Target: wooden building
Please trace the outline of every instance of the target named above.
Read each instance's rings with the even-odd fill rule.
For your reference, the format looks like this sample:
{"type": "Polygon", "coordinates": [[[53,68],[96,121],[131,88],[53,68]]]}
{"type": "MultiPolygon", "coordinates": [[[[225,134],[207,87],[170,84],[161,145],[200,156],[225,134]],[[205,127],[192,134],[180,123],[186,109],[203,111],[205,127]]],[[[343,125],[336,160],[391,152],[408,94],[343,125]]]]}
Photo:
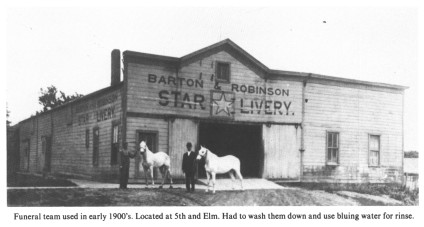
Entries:
{"type": "MultiPolygon", "coordinates": [[[[112,71],[111,86],[88,95],[70,103],[28,119],[20,123],[20,171],[66,174],[95,179],[116,179],[118,174],[118,148],[121,141],[127,141],[131,149],[137,149],[138,141],[145,140],[152,152],[163,151],[171,156],[171,172],[174,177],[182,177],[181,162],[186,143],[190,141],[197,146],[202,145],[219,155],[233,154],[241,159],[241,172],[246,177],[308,181],[351,182],[400,182],[403,174],[403,98],[406,87],[305,73],[276,70],[270,69],[234,43],[228,39],[179,58],[128,51],[123,52],[121,60],[119,49],[112,52],[112,71]],[[120,80],[120,61],[123,60],[123,81],[120,80]]],[[[139,156],[131,162],[130,175],[131,180],[144,179],[139,156]]]]}

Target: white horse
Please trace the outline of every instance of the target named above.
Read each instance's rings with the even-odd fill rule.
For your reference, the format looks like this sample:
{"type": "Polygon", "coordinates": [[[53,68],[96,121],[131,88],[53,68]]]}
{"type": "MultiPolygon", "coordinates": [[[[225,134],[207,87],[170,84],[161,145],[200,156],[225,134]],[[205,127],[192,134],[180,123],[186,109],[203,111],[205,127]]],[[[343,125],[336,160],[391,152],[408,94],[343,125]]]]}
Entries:
{"type": "MultiPolygon", "coordinates": [[[[211,177],[213,188],[213,193],[215,193],[216,174],[223,174],[228,172],[234,183],[234,179],[235,181],[234,172],[240,180],[241,190],[243,190],[243,178],[240,172],[240,162],[238,158],[232,155],[222,156],[224,157],[219,157],[206,148],[201,145],[197,158],[198,160],[204,157],[205,159],[205,167],[207,179],[207,187],[206,192],[208,192],[210,179],[211,177]]],[[[234,190],[234,185],[233,188],[234,190]]]]}
{"type": "Polygon", "coordinates": [[[166,153],[159,151],[161,152],[154,153],[149,150],[145,141],[141,141],[140,144],[140,152],[143,158],[142,165],[142,166],[144,170],[146,182],[146,186],[148,186],[147,171],[150,171],[150,175],[152,180],[152,185],[154,185],[153,170],[154,167],[159,167],[163,178],[162,185],[158,188],[162,188],[167,176],[169,176],[170,182],[170,188],[172,188],[172,184],[173,184],[171,175],[170,170],[170,158],[166,153]]]}

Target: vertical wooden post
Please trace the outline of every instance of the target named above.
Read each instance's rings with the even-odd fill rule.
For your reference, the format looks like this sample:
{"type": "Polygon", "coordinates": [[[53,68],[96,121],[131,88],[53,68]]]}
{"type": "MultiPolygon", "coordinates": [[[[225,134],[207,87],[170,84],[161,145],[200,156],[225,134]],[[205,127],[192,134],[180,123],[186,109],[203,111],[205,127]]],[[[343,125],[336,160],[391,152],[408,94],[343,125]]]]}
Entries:
{"type": "Polygon", "coordinates": [[[302,115],[300,127],[301,127],[301,147],[299,151],[300,151],[300,170],[299,181],[302,181],[303,175],[303,162],[305,147],[304,141],[305,131],[305,122],[304,124],[305,118],[305,104],[306,102],[305,97],[305,93],[306,87],[308,80],[311,76],[311,74],[309,74],[307,78],[303,80],[302,93],[302,115]]]}

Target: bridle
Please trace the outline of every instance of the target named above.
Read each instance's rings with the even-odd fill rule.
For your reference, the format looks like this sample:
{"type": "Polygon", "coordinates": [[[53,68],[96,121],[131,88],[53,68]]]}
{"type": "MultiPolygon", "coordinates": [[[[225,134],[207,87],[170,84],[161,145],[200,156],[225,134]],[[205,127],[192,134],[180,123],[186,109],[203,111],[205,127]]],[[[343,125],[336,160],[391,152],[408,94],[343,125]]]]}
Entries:
{"type": "Polygon", "coordinates": [[[145,143],[143,147],[140,146],[139,152],[142,154],[146,153],[147,151],[147,146],[145,143]]]}
{"type": "Polygon", "coordinates": [[[205,150],[206,150],[204,155],[201,155],[199,154],[201,157],[206,159],[207,157],[208,151],[209,151],[206,147],[205,150]]]}

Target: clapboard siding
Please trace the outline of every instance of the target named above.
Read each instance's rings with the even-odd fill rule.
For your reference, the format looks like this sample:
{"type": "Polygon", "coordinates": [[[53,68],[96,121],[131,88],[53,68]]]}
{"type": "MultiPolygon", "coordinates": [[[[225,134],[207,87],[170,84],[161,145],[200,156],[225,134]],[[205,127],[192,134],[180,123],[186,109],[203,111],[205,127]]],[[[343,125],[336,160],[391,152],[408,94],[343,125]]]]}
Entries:
{"type": "Polygon", "coordinates": [[[52,114],[47,114],[41,116],[37,118],[38,124],[38,131],[37,136],[38,146],[37,150],[38,152],[36,160],[36,166],[37,172],[43,172],[43,171],[45,164],[45,154],[43,150],[42,143],[42,138],[45,137],[50,137],[52,133],[51,122],[52,114]]]}
{"type": "Polygon", "coordinates": [[[72,121],[72,125],[68,125],[66,122],[67,113],[69,110],[64,109],[57,112],[53,123],[54,127],[52,162],[52,171],[80,175],[87,175],[96,178],[116,178],[118,173],[118,164],[111,165],[111,151],[112,125],[114,121],[119,122],[122,116],[121,111],[121,90],[114,90],[97,97],[69,107],[73,108],[72,121]],[[99,149],[98,166],[93,165],[93,128],[99,128],[99,149]],[[98,119],[96,114],[99,110],[101,112],[108,108],[114,108],[114,114],[112,118],[104,120],[98,119]],[[114,97],[113,102],[106,104],[96,104],[100,101],[112,97],[114,97]],[[85,111],[76,111],[76,106],[86,105],[91,106],[85,111]],[[89,131],[89,149],[85,145],[85,135],[87,128],[89,131]],[[88,119],[85,123],[79,119],[83,115],[88,115],[88,119]]]}
{"type": "Polygon", "coordinates": [[[321,84],[307,83],[305,97],[308,101],[305,105],[305,146],[304,161],[304,179],[313,181],[320,180],[363,181],[381,181],[390,180],[399,181],[402,164],[402,117],[403,95],[397,92],[379,91],[348,87],[332,86],[321,84]],[[336,131],[340,133],[339,152],[339,167],[326,166],[326,131],[336,131]],[[380,135],[380,168],[368,167],[368,146],[370,134],[380,135]]]}
{"type": "Polygon", "coordinates": [[[50,172],[54,174],[67,174],[99,179],[106,178],[116,178],[118,173],[118,165],[111,165],[111,154],[112,122],[119,122],[122,116],[121,101],[121,90],[119,86],[115,88],[89,98],[85,98],[67,105],[33,117],[20,123],[21,132],[21,146],[24,141],[30,140],[30,172],[42,172],[44,167],[45,159],[45,155],[42,151],[42,137],[47,136],[52,136],[51,167],[50,172]],[[99,127],[99,162],[98,166],[93,166],[92,162],[93,154],[93,127],[99,127]],[[106,118],[98,117],[97,113],[104,113],[112,109],[114,111],[106,118]],[[89,131],[89,147],[86,149],[85,137],[87,128],[89,131]],[[79,108],[87,104],[86,110],[79,108]],[[103,100],[113,100],[106,102],[103,100]]]}
{"type": "Polygon", "coordinates": [[[33,118],[20,123],[19,122],[20,131],[19,129],[20,136],[19,134],[20,140],[20,166],[19,170],[22,171],[27,172],[25,171],[30,171],[30,165],[34,165],[35,163],[35,157],[37,156],[32,156],[36,151],[36,138],[34,128],[35,118],[33,118]],[[27,150],[27,145],[29,145],[29,150],[27,150]]]}
{"type": "Polygon", "coordinates": [[[159,113],[164,114],[205,118],[211,118],[211,91],[214,90],[215,81],[210,80],[215,77],[215,69],[216,61],[229,62],[231,65],[231,83],[219,83],[222,91],[232,92],[232,84],[249,86],[271,87],[275,89],[288,90],[289,96],[257,94],[246,92],[235,92],[234,113],[234,121],[274,122],[301,123],[301,110],[302,82],[279,80],[265,80],[238,61],[225,51],[206,57],[200,61],[197,61],[178,69],[178,77],[198,81],[203,81],[203,88],[194,86],[166,84],[152,83],[148,83],[148,75],[153,74],[157,76],[157,82],[161,76],[169,77],[167,76],[177,77],[177,69],[164,66],[157,66],[149,64],[133,63],[128,63],[128,111],[131,112],[155,114],[159,113]],[[281,102],[291,103],[289,109],[289,113],[266,115],[264,113],[264,103],[258,115],[256,109],[248,114],[242,113],[241,100],[244,99],[244,110],[251,110],[251,100],[263,101],[268,100],[273,100],[281,102]],[[190,100],[193,105],[194,94],[202,95],[204,98],[203,109],[198,105],[191,110],[187,104],[181,109],[182,96],[186,93],[190,95],[190,100]],[[170,91],[177,91],[182,93],[177,101],[177,107],[174,106],[174,96],[168,95],[170,103],[166,106],[159,105],[160,98],[158,92],[162,90],[170,91]]]}

